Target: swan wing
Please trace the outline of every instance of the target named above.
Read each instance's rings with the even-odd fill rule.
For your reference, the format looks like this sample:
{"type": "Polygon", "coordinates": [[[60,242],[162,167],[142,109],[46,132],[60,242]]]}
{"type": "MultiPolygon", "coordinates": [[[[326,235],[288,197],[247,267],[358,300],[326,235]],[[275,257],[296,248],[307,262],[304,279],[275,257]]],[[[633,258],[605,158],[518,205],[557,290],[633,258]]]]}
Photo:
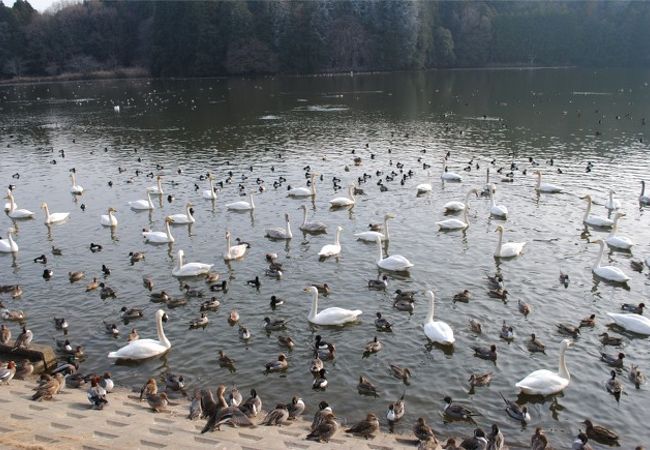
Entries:
{"type": "Polygon", "coordinates": [[[427,183],[417,184],[416,188],[418,192],[427,192],[432,191],[432,185],[427,183]]]}
{"type": "Polygon", "coordinates": [[[424,332],[427,337],[433,342],[444,344],[453,344],[455,341],[453,330],[451,328],[446,322],[438,321],[434,321],[427,323],[424,327],[424,332]]]}
{"type": "Polygon", "coordinates": [[[288,194],[288,196],[293,197],[307,196],[311,196],[311,190],[308,188],[302,187],[298,187],[300,188],[295,188],[290,190],[288,194]]]}
{"type": "Polygon", "coordinates": [[[322,247],[318,254],[320,256],[332,256],[337,254],[341,251],[340,245],[332,244],[327,244],[322,247]]]}
{"type": "Polygon", "coordinates": [[[339,325],[357,320],[358,316],[362,314],[362,310],[352,310],[336,307],[331,307],[320,311],[312,321],[314,323],[318,325],[339,325]]]}
{"type": "Polygon", "coordinates": [[[366,231],[364,232],[358,233],[353,236],[357,237],[360,240],[371,242],[376,242],[378,236],[381,240],[385,240],[385,235],[382,233],[374,231],[366,231]]]}
{"type": "Polygon", "coordinates": [[[144,359],[159,355],[170,349],[165,346],[159,341],[152,339],[138,339],[140,340],[133,341],[116,351],[108,353],[108,357],[114,359],[128,359],[135,360],[144,359]]]}
{"type": "Polygon", "coordinates": [[[517,383],[516,385],[522,392],[530,394],[549,395],[559,392],[565,388],[568,384],[568,380],[560,376],[559,374],[546,369],[542,369],[533,372],[517,383]]]}
{"type": "Polygon", "coordinates": [[[616,267],[612,266],[601,266],[596,268],[592,270],[596,275],[607,280],[624,283],[630,279],[623,271],[616,267]]]}
{"type": "Polygon", "coordinates": [[[467,227],[469,225],[464,222],[458,219],[446,219],[448,220],[441,221],[436,223],[440,229],[444,230],[448,230],[463,229],[467,227]]]}
{"type": "Polygon", "coordinates": [[[607,313],[607,315],[613,319],[616,324],[628,330],[639,334],[650,335],[650,320],[644,316],[636,314],[629,314],[607,313]]]}
{"type": "Polygon", "coordinates": [[[444,210],[453,211],[461,211],[465,209],[465,207],[464,203],[457,201],[451,201],[446,203],[443,207],[444,210]]]}
{"type": "Polygon", "coordinates": [[[622,249],[627,249],[631,248],[634,244],[629,238],[622,236],[615,235],[607,238],[606,242],[609,246],[622,249]]]}

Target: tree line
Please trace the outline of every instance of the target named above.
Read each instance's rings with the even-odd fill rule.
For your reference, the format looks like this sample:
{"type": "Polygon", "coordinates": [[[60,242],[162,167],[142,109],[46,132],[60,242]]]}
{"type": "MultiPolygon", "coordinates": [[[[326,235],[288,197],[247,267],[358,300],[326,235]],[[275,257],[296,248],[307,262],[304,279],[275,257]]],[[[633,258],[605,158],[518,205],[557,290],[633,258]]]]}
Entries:
{"type": "Polygon", "coordinates": [[[180,1],[141,2],[88,0],[79,3],[63,3],[41,14],[25,0],[17,0],[11,7],[0,1],[0,77],[51,76],[67,73],[84,73],[138,67],[154,76],[171,77],[243,74],[344,72],[352,71],[411,70],[451,67],[478,67],[508,65],[539,66],[571,65],[582,66],[650,66],[650,3],[624,0],[546,1],[443,1],[421,0],[408,1],[368,0],[180,1]]]}

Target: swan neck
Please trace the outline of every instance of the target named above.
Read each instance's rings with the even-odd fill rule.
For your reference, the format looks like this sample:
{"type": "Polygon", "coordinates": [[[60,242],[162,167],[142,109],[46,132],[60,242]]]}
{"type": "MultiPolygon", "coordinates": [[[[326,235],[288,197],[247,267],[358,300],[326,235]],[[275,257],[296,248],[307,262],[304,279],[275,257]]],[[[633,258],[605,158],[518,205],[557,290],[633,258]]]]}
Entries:
{"type": "Polygon", "coordinates": [[[311,320],[315,319],[317,313],[318,307],[318,292],[316,289],[313,293],[312,298],[312,302],[311,309],[309,315],[309,319],[311,320]]]}
{"type": "Polygon", "coordinates": [[[428,313],[427,318],[427,323],[429,323],[433,321],[434,313],[434,302],[435,304],[434,296],[430,294],[429,296],[430,300],[430,304],[428,313]]]}
{"type": "Polygon", "coordinates": [[[335,241],[335,245],[339,245],[340,247],[340,238],[341,230],[339,229],[337,229],[336,237],[335,241]]]}
{"type": "Polygon", "coordinates": [[[147,198],[148,204],[151,209],[155,208],[154,207],[153,203],[151,199],[151,195],[150,192],[147,191],[147,198]]]}
{"type": "Polygon", "coordinates": [[[46,204],[44,208],[47,220],[49,220],[50,216],[49,208],[47,204],[46,204]]]}
{"type": "Polygon", "coordinates": [[[489,184],[490,180],[490,172],[488,167],[486,174],[486,184],[489,184]]]}
{"type": "Polygon", "coordinates": [[[537,190],[539,190],[541,185],[541,173],[537,173],[537,181],[536,186],[537,190]]]}
{"type": "Polygon", "coordinates": [[[13,195],[10,190],[8,195],[10,203],[10,212],[14,211],[17,207],[13,195]]]}
{"type": "Polygon", "coordinates": [[[161,194],[163,193],[162,189],[161,180],[159,177],[157,180],[157,185],[159,193],[161,194]]]}
{"type": "Polygon", "coordinates": [[[383,257],[383,253],[382,244],[380,239],[377,240],[378,250],[378,262],[380,262],[384,259],[383,257]]]}
{"type": "Polygon", "coordinates": [[[180,270],[183,266],[183,253],[180,251],[179,250],[178,257],[178,269],[180,270]]]}
{"type": "Polygon", "coordinates": [[[303,210],[303,218],[302,227],[304,227],[306,225],[307,221],[307,211],[305,207],[303,210]]]}
{"type": "Polygon", "coordinates": [[[311,195],[314,196],[316,195],[316,183],[315,176],[312,176],[311,183],[311,195]]]}
{"type": "Polygon", "coordinates": [[[499,230],[499,236],[497,246],[495,253],[497,256],[501,255],[502,242],[503,238],[503,232],[500,228],[499,230]]]}
{"type": "Polygon", "coordinates": [[[286,221],[286,233],[288,237],[292,237],[292,233],[291,231],[290,222],[288,218],[286,221]]]}
{"type": "Polygon", "coordinates": [[[466,201],[465,205],[464,214],[464,220],[466,224],[469,224],[468,219],[468,215],[469,205],[466,201]]]}
{"type": "Polygon", "coordinates": [[[252,209],[256,208],[255,207],[254,201],[253,198],[253,194],[250,194],[250,204],[252,209]]]}
{"type": "Polygon", "coordinates": [[[189,220],[192,221],[193,219],[193,217],[191,211],[191,207],[188,205],[186,205],[186,214],[189,220]]]}
{"type": "Polygon", "coordinates": [[[601,240],[600,243],[600,250],[599,255],[593,267],[594,270],[601,266],[600,265],[604,252],[605,249],[604,244],[601,240]]]}
{"type": "Polygon", "coordinates": [[[564,345],[560,352],[559,361],[559,375],[563,378],[567,380],[570,380],[570,374],[566,365],[566,362],[565,355],[567,347],[565,346],[564,345]]]}
{"type": "Polygon", "coordinates": [[[389,240],[389,233],[388,222],[388,218],[385,218],[384,221],[384,235],[386,240],[389,240]]]}
{"type": "Polygon", "coordinates": [[[71,173],[72,183],[73,186],[77,185],[76,184],[76,177],[74,173],[71,173]]]}
{"type": "Polygon", "coordinates": [[[168,221],[166,221],[166,230],[167,238],[170,240],[174,239],[173,238],[171,234],[170,225],[168,221]]]}
{"type": "Polygon", "coordinates": [[[350,186],[348,190],[349,196],[353,203],[354,201],[355,203],[354,187],[352,186],[350,186]]]}
{"type": "Polygon", "coordinates": [[[8,238],[10,245],[10,247],[13,247],[15,245],[15,241],[13,239],[13,231],[11,230],[9,230],[8,234],[8,238]]]}
{"type": "Polygon", "coordinates": [[[640,196],[641,197],[643,197],[645,192],[645,181],[641,181],[642,186],[642,190],[640,196]]]}
{"type": "Polygon", "coordinates": [[[171,347],[171,344],[167,338],[164,332],[162,322],[162,315],[157,316],[157,329],[158,339],[164,346],[168,348],[171,347]]]}
{"type": "Polygon", "coordinates": [[[609,234],[609,237],[611,237],[615,235],[617,231],[618,227],[619,214],[615,214],[611,230],[609,234]]]}
{"type": "Polygon", "coordinates": [[[587,202],[587,208],[584,216],[583,221],[586,221],[590,213],[591,208],[592,204],[592,201],[590,197],[588,197],[586,198],[587,202]]]}

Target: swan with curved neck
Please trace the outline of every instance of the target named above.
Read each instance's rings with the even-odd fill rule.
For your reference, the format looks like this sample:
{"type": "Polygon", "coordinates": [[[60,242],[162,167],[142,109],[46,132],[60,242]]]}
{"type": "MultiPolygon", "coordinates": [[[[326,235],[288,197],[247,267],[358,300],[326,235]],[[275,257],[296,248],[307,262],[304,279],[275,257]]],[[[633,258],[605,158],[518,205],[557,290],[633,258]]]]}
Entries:
{"type": "Polygon", "coordinates": [[[33,217],[34,213],[26,209],[18,209],[13,196],[12,191],[8,189],[6,199],[9,200],[9,207],[7,213],[10,218],[15,219],[25,219],[33,217]]]}
{"type": "Polygon", "coordinates": [[[340,225],[339,227],[338,225],[334,244],[327,244],[322,247],[318,254],[319,258],[325,258],[333,256],[339,255],[341,251],[340,236],[343,229],[340,225]]]}
{"type": "Polygon", "coordinates": [[[542,183],[541,180],[542,176],[540,171],[538,170],[534,172],[537,177],[536,190],[541,193],[559,193],[563,191],[563,188],[553,184],[547,183],[542,183]]]}
{"type": "Polygon", "coordinates": [[[153,203],[151,199],[151,194],[147,190],[146,195],[147,199],[145,200],[139,200],[128,202],[128,203],[131,208],[131,209],[138,210],[152,210],[155,208],[153,203]]]}
{"type": "Polygon", "coordinates": [[[640,194],[639,197],[639,203],[642,205],[650,205],[650,196],[645,195],[645,181],[641,180],[642,189],[640,194]]]}
{"type": "Polygon", "coordinates": [[[175,240],[171,233],[170,226],[171,220],[168,216],[165,220],[165,231],[163,232],[157,231],[153,232],[151,231],[147,232],[143,232],[142,234],[146,242],[153,243],[171,243],[175,242],[175,240]]]}
{"type": "Polygon", "coordinates": [[[621,250],[630,250],[634,243],[630,238],[623,236],[617,235],[618,227],[618,222],[620,218],[625,216],[625,213],[617,212],[614,216],[614,222],[611,229],[609,236],[604,240],[610,248],[621,250]]]}
{"type": "Polygon", "coordinates": [[[169,215],[168,217],[173,225],[182,225],[195,223],[195,219],[192,213],[193,212],[192,208],[193,204],[189,202],[186,205],[186,210],[185,214],[180,213],[178,214],[169,215]]]}
{"type": "Polygon", "coordinates": [[[318,312],[318,291],[316,287],[311,286],[304,289],[304,291],[312,294],[312,303],[308,318],[308,322],[318,325],[328,325],[333,326],[342,325],[349,322],[355,322],[362,313],[362,310],[352,310],[336,307],[330,307],[318,312]]]}
{"type": "Polygon", "coordinates": [[[70,176],[72,183],[70,190],[71,194],[79,195],[83,193],[84,189],[81,185],[77,185],[75,173],[73,171],[70,175],[70,176]]]}
{"type": "Polygon", "coordinates": [[[274,239],[280,239],[289,240],[293,237],[290,225],[290,218],[288,213],[285,213],[285,228],[275,228],[267,229],[265,236],[274,239]]]}
{"type": "Polygon", "coordinates": [[[65,220],[69,217],[70,213],[69,212],[61,213],[50,213],[47,203],[43,202],[41,207],[45,212],[46,217],[45,220],[45,224],[51,224],[61,222],[65,220]]]}
{"type": "Polygon", "coordinates": [[[605,205],[608,210],[615,210],[620,208],[621,204],[619,200],[613,198],[613,194],[616,193],[611,189],[609,189],[609,193],[608,198],[606,205],[605,205]]]}
{"type": "Polygon", "coordinates": [[[385,234],[377,231],[367,231],[355,234],[354,236],[361,240],[369,242],[375,242],[378,237],[383,241],[387,241],[390,240],[388,225],[388,220],[389,220],[395,217],[393,214],[389,213],[384,216],[384,226],[385,234]]]}
{"type": "Polygon", "coordinates": [[[101,215],[100,220],[101,225],[110,227],[114,227],[118,225],[118,221],[114,214],[116,212],[117,212],[114,208],[110,207],[105,215],[101,215]]]}
{"type": "Polygon", "coordinates": [[[497,218],[503,219],[505,220],[507,218],[508,212],[506,205],[497,205],[494,196],[496,190],[496,186],[491,183],[489,191],[489,196],[491,204],[490,213],[493,216],[497,218]]]}
{"type": "MultiPolygon", "coordinates": [[[[442,221],[436,222],[440,230],[461,230],[466,229],[469,225],[468,217],[469,203],[465,203],[463,211],[464,211],[463,220],[455,218],[447,219],[442,221]]],[[[473,193],[478,196],[478,191],[475,189],[471,189],[468,193],[467,199],[469,199],[469,194],[473,193]]]]}
{"type": "Polygon", "coordinates": [[[513,242],[503,243],[503,238],[504,228],[502,225],[498,225],[495,231],[499,233],[499,237],[496,249],[494,255],[495,258],[507,258],[519,256],[523,250],[527,242],[513,242]]]}
{"type": "Polygon", "coordinates": [[[213,176],[209,172],[207,177],[209,185],[209,189],[202,192],[202,198],[211,200],[215,200],[217,199],[217,195],[214,189],[213,182],[213,176]]]}
{"type": "Polygon", "coordinates": [[[157,340],[153,339],[140,339],[132,341],[130,343],[116,351],[109,353],[107,358],[123,360],[142,360],[162,355],[169,351],[171,347],[171,343],[167,338],[164,332],[162,322],[167,319],[166,313],[162,310],[158,310],[155,315],[157,330],[157,340]]]}
{"type": "Polygon", "coordinates": [[[434,314],[434,309],[435,297],[433,292],[430,290],[426,293],[430,303],[429,310],[426,321],[423,326],[424,332],[428,339],[434,343],[442,345],[453,345],[455,341],[453,330],[451,328],[446,322],[433,320],[434,314]]]}
{"type": "Polygon", "coordinates": [[[162,178],[161,176],[157,176],[157,185],[155,186],[151,186],[146,188],[147,192],[149,192],[153,195],[162,195],[164,194],[162,186],[162,178]]]}
{"type": "Polygon", "coordinates": [[[545,369],[538,370],[531,373],[515,385],[522,393],[530,395],[539,395],[546,396],[556,394],[565,389],[570,384],[570,374],[567,367],[565,357],[566,350],[573,346],[573,342],[568,339],[562,341],[560,348],[559,363],[558,373],[545,369]]]}
{"type": "Polygon", "coordinates": [[[620,269],[616,267],[612,266],[601,266],[600,264],[605,250],[605,246],[604,241],[600,239],[593,242],[600,244],[600,250],[599,255],[591,271],[597,276],[605,280],[614,282],[619,283],[626,283],[630,278],[620,269]]]}
{"type": "Polygon", "coordinates": [[[492,186],[490,182],[490,167],[486,168],[486,183],[484,188],[481,192],[480,195],[483,197],[489,197],[491,192],[492,186]]]}
{"type": "Polygon", "coordinates": [[[447,212],[457,212],[464,211],[469,203],[470,196],[473,194],[478,197],[478,191],[475,189],[470,189],[466,194],[464,202],[456,201],[457,200],[448,202],[443,205],[443,209],[447,212]]]}
{"type": "Polygon", "coordinates": [[[226,251],[224,254],[224,260],[228,261],[237,259],[242,258],[245,254],[248,247],[247,244],[242,244],[231,246],[231,234],[228,230],[226,233],[226,251]]]}
{"type": "Polygon", "coordinates": [[[584,215],[583,219],[583,223],[588,226],[603,228],[609,228],[613,226],[613,221],[608,218],[594,215],[590,215],[592,204],[592,197],[588,194],[580,198],[587,201],[587,208],[584,215]]]}
{"type": "Polygon", "coordinates": [[[176,266],[172,270],[172,275],[176,277],[190,277],[197,276],[209,273],[209,272],[213,265],[209,264],[200,263],[196,262],[184,263],[184,254],[183,250],[178,250],[177,256],[178,262],[176,266]]]}
{"type": "Polygon", "coordinates": [[[348,197],[337,197],[333,199],[329,202],[332,208],[351,206],[355,205],[354,185],[352,183],[348,188],[348,197]]]}
{"type": "Polygon", "coordinates": [[[379,236],[377,236],[376,241],[378,248],[378,255],[377,266],[381,269],[398,272],[399,271],[406,271],[410,269],[413,265],[408,259],[403,256],[398,254],[389,256],[385,258],[383,256],[382,242],[379,236]]]}
{"type": "Polygon", "coordinates": [[[443,158],[442,163],[442,173],[441,178],[443,181],[454,182],[460,182],[462,181],[462,177],[456,173],[447,171],[446,161],[447,160],[443,158]]]}
{"type": "Polygon", "coordinates": [[[9,228],[8,233],[7,240],[0,240],[0,253],[17,253],[19,249],[17,245],[12,236],[15,232],[15,228],[9,228]]]}
{"type": "Polygon", "coordinates": [[[314,233],[321,232],[325,232],[327,227],[323,222],[315,221],[307,221],[307,208],[305,205],[301,205],[299,209],[303,209],[303,221],[299,228],[305,232],[310,232],[314,233]]]}
{"type": "Polygon", "coordinates": [[[248,202],[244,201],[240,201],[227,204],[226,207],[228,210],[239,211],[251,211],[255,209],[254,199],[253,201],[254,192],[250,192],[249,197],[250,201],[248,202]]]}
{"type": "Polygon", "coordinates": [[[316,197],[316,177],[318,174],[312,171],[310,178],[310,187],[301,187],[290,189],[287,196],[297,198],[302,197],[316,197]]]}

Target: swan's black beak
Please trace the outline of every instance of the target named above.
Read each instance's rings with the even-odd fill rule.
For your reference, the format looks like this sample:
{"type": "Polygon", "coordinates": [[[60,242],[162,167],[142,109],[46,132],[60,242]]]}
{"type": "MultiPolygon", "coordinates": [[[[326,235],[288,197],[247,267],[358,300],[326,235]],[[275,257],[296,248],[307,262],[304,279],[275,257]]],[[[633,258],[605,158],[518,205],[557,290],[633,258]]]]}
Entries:
{"type": "Polygon", "coordinates": [[[165,313],[162,318],[162,321],[166,323],[169,319],[167,314],[165,313]]]}

